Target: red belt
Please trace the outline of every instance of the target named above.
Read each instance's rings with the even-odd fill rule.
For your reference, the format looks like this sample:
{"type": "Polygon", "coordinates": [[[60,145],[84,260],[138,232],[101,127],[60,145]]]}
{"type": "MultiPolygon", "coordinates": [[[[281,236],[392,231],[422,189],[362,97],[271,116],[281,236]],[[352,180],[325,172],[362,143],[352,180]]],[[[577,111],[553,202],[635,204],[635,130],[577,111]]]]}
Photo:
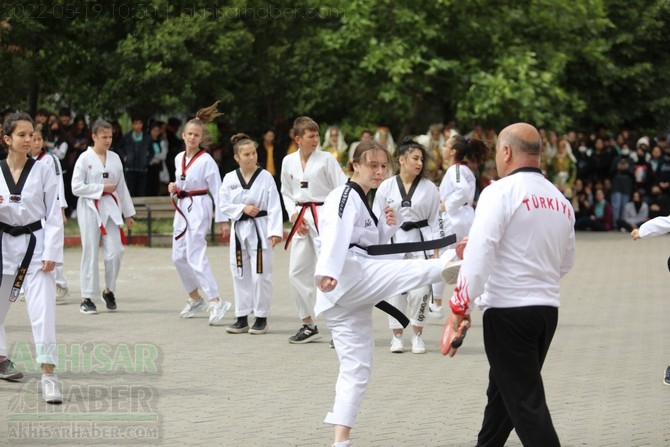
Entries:
{"type": "MultiPolygon", "coordinates": [[[[124,231],[122,226],[118,229],[120,229],[121,241],[123,245],[127,245],[127,239],[124,231]]],[[[104,236],[108,235],[101,218],[100,228],[99,226],[102,235],[104,236]]],[[[103,192],[102,196],[111,196],[115,202],[118,207],[118,202],[116,197],[111,193],[103,192]]],[[[96,209],[99,214],[99,199],[95,199],[94,202],[96,209]]]]}
{"type": "Polygon", "coordinates": [[[190,198],[190,202],[187,208],[187,212],[190,212],[193,202],[192,196],[197,196],[208,195],[208,189],[187,191],[179,189],[175,193],[172,198],[172,203],[175,211],[183,217],[186,223],[185,227],[175,238],[176,241],[183,237],[188,229],[188,222],[186,216],[177,204],[177,199],[190,198]]]}
{"type": "Polygon", "coordinates": [[[292,227],[285,243],[285,250],[287,249],[294,235],[302,224],[306,210],[309,209],[313,217],[314,223],[318,235],[318,215],[316,207],[324,204],[324,202],[299,202],[296,204],[302,207],[292,227]]]}

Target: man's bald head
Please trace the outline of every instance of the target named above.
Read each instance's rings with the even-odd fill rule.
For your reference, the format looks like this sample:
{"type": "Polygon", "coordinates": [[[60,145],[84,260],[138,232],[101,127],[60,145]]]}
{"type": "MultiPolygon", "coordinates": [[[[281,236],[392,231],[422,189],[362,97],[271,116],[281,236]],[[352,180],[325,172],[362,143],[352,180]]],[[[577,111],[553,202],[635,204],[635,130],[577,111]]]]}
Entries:
{"type": "Polygon", "coordinates": [[[540,159],[542,143],[540,135],[537,129],[532,125],[525,123],[515,123],[503,129],[500,133],[498,137],[496,152],[496,163],[499,175],[502,177],[519,168],[524,167],[531,167],[538,168],[540,164],[540,159]]]}
{"type": "Polygon", "coordinates": [[[499,138],[508,141],[509,143],[515,151],[519,151],[531,155],[535,155],[539,156],[541,152],[542,144],[540,135],[537,129],[532,125],[525,123],[516,123],[507,127],[501,131],[499,138]]]}

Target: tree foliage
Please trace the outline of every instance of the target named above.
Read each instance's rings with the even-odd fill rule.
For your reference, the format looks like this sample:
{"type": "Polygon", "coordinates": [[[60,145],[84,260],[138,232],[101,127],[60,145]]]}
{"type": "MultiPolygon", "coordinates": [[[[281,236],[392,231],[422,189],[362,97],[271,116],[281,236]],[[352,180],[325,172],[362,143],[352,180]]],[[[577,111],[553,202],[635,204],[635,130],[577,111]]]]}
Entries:
{"type": "Polygon", "coordinates": [[[102,1],[88,0],[8,0],[0,8],[0,104],[34,111],[35,107],[67,105],[95,116],[189,114],[219,98],[229,126],[256,134],[268,127],[286,128],[297,115],[308,114],[323,123],[338,123],[350,134],[382,123],[403,134],[423,133],[429,124],[456,117],[464,129],[476,122],[497,128],[518,119],[559,130],[602,124],[610,128],[625,126],[659,130],[667,124],[670,103],[669,60],[670,3],[664,0],[512,0],[505,2],[490,0],[417,0],[409,3],[386,0],[334,0],[326,7],[314,0],[306,0],[299,6],[286,0],[263,1],[145,0],[102,1]]]}

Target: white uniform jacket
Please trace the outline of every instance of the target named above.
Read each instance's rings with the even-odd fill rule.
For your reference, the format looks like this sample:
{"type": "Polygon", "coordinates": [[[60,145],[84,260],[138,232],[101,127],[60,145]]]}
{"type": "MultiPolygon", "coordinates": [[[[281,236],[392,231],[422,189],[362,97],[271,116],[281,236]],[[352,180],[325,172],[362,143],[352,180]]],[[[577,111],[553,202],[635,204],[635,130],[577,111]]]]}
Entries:
{"type": "MultiPolygon", "coordinates": [[[[280,199],[274,179],[268,171],[259,168],[247,184],[241,176],[239,169],[227,173],[223,179],[219,194],[219,205],[221,212],[233,220],[232,231],[239,239],[241,243],[248,241],[251,246],[258,246],[257,231],[261,239],[261,245],[263,249],[270,248],[268,238],[272,236],[283,237],[282,213],[280,199]],[[243,215],[243,208],[249,204],[267,212],[267,216],[244,220],[239,220],[243,215]]],[[[231,250],[236,250],[234,236],[231,240],[231,250]]]]}
{"type": "Polygon", "coordinates": [[[474,218],[474,211],[473,204],[476,191],[476,179],[473,173],[467,165],[462,163],[458,163],[449,167],[443,178],[439,188],[441,199],[445,207],[445,221],[446,233],[452,232],[456,234],[458,241],[467,236],[474,218]]]}
{"type": "Polygon", "coordinates": [[[639,229],[639,234],[641,238],[653,237],[661,235],[670,232],[670,216],[659,216],[642,224],[639,229]]]}
{"type": "MultiPolygon", "coordinates": [[[[317,241],[320,251],[315,270],[315,283],[318,285],[323,277],[332,277],[338,282],[333,291],[324,294],[326,300],[333,304],[357,283],[362,280],[360,263],[364,262],[371,257],[364,249],[371,245],[386,244],[402,222],[402,217],[396,212],[397,224],[392,226],[387,225],[384,216],[379,221],[370,208],[362,189],[356,183],[351,182],[338,187],[329,194],[321,211],[321,231],[317,241]]],[[[402,260],[403,254],[385,256],[402,260]]]]}
{"type": "MultiPolygon", "coordinates": [[[[41,221],[42,229],[35,231],[36,243],[29,269],[39,269],[43,260],[55,261],[57,265],[61,265],[63,261],[64,230],[60,207],[58,200],[58,184],[53,169],[44,163],[35,162],[27,178],[19,198],[10,195],[10,189],[4,176],[0,173],[0,196],[2,200],[0,204],[0,222],[12,226],[23,226],[41,221]]],[[[15,237],[2,232],[2,247],[3,275],[14,275],[26,254],[30,237],[27,233],[15,237]]]]}
{"type": "Polygon", "coordinates": [[[457,285],[451,299],[451,307],[457,314],[469,309],[469,301],[474,298],[478,307],[484,309],[491,307],[504,308],[538,305],[559,307],[559,281],[573,266],[575,250],[574,224],[575,220],[572,205],[555,186],[546,180],[538,168],[521,168],[484,189],[479,199],[474,222],[471,228],[457,285]]]}
{"type": "MultiPolygon", "coordinates": [[[[381,217],[384,213],[384,208],[388,205],[399,211],[403,218],[404,222],[403,226],[397,230],[393,236],[393,243],[417,242],[438,239],[444,237],[444,231],[440,229],[438,221],[439,213],[439,191],[433,182],[424,178],[420,178],[411,196],[406,195],[404,199],[400,189],[405,187],[398,183],[399,176],[395,176],[382,182],[376,193],[373,209],[374,214],[381,217]],[[414,227],[418,223],[423,226],[419,228],[414,227]]],[[[425,252],[416,252],[417,256],[423,257],[425,252]]],[[[433,255],[432,251],[428,253],[428,257],[433,255]]]]}
{"type": "Polygon", "coordinates": [[[124,225],[124,219],[136,215],[133,203],[125,182],[121,160],[116,153],[108,150],[106,156],[106,162],[104,166],[100,159],[90,146],[85,152],[80,155],[75,164],[72,180],[72,188],[73,194],[79,197],[79,206],[89,207],[95,214],[98,220],[98,225],[105,225],[110,217],[114,223],[120,227],[124,225]],[[115,193],[102,195],[105,182],[116,185],[115,193]]]}
{"type": "Polygon", "coordinates": [[[56,176],[58,183],[58,198],[61,208],[67,208],[68,206],[65,195],[63,176],[62,170],[60,162],[56,156],[47,152],[43,152],[34,157],[36,160],[41,161],[47,164],[53,171],[56,176]]]}
{"type": "MultiPolygon", "coordinates": [[[[218,207],[211,200],[218,201],[218,196],[221,185],[221,179],[218,167],[216,163],[209,153],[200,151],[189,160],[184,160],[185,152],[181,152],[175,156],[176,176],[176,185],[180,190],[189,192],[201,190],[206,190],[210,192],[212,197],[208,194],[200,195],[178,199],[178,207],[186,216],[188,220],[199,221],[211,219],[214,210],[215,222],[222,222],[228,220],[218,207]]],[[[182,231],[186,226],[184,218],[180,213],[176,211],[173,225],[176,233],[182,231]]]]}
{"type": "MultiPolygon", "coordinates": [[[[317,150],[310,156],[303,170],[299,151],[288,155],[283,159],[281,175],[281,192],[289,218],[300,211],[302,207],[297,203],[316,202],[324,202],[327,196],[337,187],[346,183],[347,179],[337,161],[331,154],[317,150]]],[[[307,212],[304,217],[313,225],[311,213],[307,212]]]]}

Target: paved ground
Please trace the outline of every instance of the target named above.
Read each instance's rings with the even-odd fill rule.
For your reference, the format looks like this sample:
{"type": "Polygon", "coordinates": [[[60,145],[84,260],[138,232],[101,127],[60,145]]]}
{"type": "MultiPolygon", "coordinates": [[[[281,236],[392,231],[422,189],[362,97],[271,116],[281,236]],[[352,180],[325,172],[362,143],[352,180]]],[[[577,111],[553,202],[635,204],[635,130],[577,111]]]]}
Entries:
{"type": "MultiPolygon", "coordinates": [[[[66,249],[67,274],[71,288],[68,304],[57,307],[58,334],[66,403],[50,408],[41,403],[36,392],[37,373],[31,364],[32,338],[23,304],[17,303],[8,316],[7,332],[15,361],[28,372],[21,383],[0,382],[0,445],[51,445],[57,439],[65,445],[115,445],[150,441],[167,446],[330,446],[332,429],[321,422],[332,403],[338,363],[326,330],[322,342],[305,345],[290,345],[286,339],[299,328],[287,287],[287,255],[277,249],[274,308],[267,336],[227,335],[223,327],[208,327],[206,319],[181,320],[177,317],[185,298],[166,248],[129,247],[127,251],[117,293],[120,310],[91,316],[78,312],[78,248],[66,249]]],[[[549,404],[562,444],[568,446],[670,446],[670,387],[662,385],[662,373],[670,361],[667,257],[670,253],[669,238],[632,242],[626,234],[579,234],[576,267],[564,280],[559,328],[543,371],[549,404]]],[[[388,353],[390,335],[384,314],[376,310],[376,355],[373,379],[352,437],[357,446],[474,446],[485,401],[487,366],[481,339],[481,314],[476,312],[466,343],[454,359],[446,359],[437,352],[441,323],[431,323],[424,332],[429,351],[424,355],[388,353]]],[[[223,294],[232,300],[227,246],[215,246],[209,252],[223,294]]],[[[514,432],[507,445],[520,446],[514,432]]]]}

